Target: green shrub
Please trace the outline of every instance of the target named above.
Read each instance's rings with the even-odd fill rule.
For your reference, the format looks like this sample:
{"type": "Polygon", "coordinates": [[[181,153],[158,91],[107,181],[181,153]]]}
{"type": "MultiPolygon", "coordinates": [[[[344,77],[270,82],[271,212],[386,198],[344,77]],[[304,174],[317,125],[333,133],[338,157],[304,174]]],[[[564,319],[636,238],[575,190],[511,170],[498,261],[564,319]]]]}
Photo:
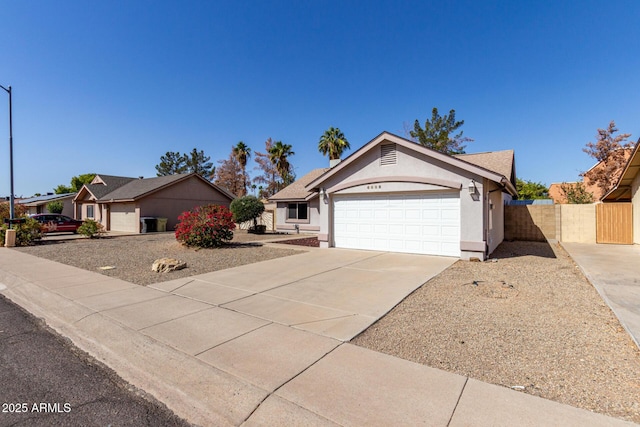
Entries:
{"type": "Polygon", "coordinates": [[[78,228],[77,233],[85,236],[91,238],[95,237],[99,237],[106,232],[105,231],[103,225],[96,221],[88,219],[83,222],[83,224],[78,228]]]}
{"type": "Polygon", "coordinates": [[[232,240],[235,227],[232,214],[226,207],[217,205],[208,205],[198,207],[191,211],[184,212],[179,216],[175,234],[178,241],[187,246],[204,248],[219,247],[232,240]]]}
{"type": "Polygon", "coordinates": [[[60,201],[51,201],[45,206],[47,206],[47,210],[51,213],[57,214],[61,214],[63,212],[64,208],[64,203],[60,201]]]}
{"type": "Polygon", "coordinates": [[[253,228],[256,232],[258,230],[257,219],[265,210],[264,204],[254,196],[249,195],[249,196],[240,197],[233,200],[230,205],[230,209],[234,216],[234,220],[238,223],[242,223],[253,219],[253,228]]]}
{"type": "MultiPolygon", "coordinates": [[[[16,246],[26,246],[33,245],[35,241],[42,237],[42,227],[39,222],[27,216],[24,223],[20,224],[14,224],[13,227],[16,231],[16,246]]],[[[0,227],[0,245],[4,246],[6,230],[10,227],[6,224],[2,224],[0,227]]]]}

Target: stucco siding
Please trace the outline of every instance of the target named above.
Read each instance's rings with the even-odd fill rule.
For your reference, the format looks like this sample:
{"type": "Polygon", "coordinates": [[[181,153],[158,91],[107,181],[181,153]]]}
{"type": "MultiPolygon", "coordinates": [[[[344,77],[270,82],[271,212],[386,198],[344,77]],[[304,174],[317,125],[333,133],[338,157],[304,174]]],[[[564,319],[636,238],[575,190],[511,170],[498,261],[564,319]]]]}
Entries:
{"type": "Polygon", "coordinates": [[[199,206],[210,204],[215,204],[227,207],[230,205],[229,198],[196,177],[193,177],[189,179],[175,184],[169,187],[153,193],[146,197],[140,199],[138,203],[141,216],[158,217],[167,218],[167,231],[174,230],[177,224],[179,215],[184,212],[199,206]]]}
{"type": "Polygon", "coordinates": [[[504,201],[503,194],[497,186],[494,184],[490,187],[491,189],[489,195],[489,205],[487,208],[489,213],[488,217],[489,221],[487,225],[488,227],[488,242],[487,242],[489,254],[493,252],[504,239],[504,201]]]}
{"type": "MultiPolygon", "coordinates": [[[[394,164],[381,164],[380,146],[374,147],[343,170],[326,180],[322,185],[330,195],[330,199],[339,194],[351,194],[408,193],[450,190],[455,187],[460,193],[460,241],[466,243],[461,246],[462,258],[483,257],[485,244],[484,229],[485,214],[483,209],[485,191],[482,177],[416,152],[398,144],[396,148],[396,160],[394,164]],[[415,183],[393,181],[397,177],[415,177],[415,183]],[[470,194],[468,187],[473,178],[477,189],[477,194],[470,194]],[[375,182],[375,185],[367,185],[366,181],[375,182]],[[351,182],[354,186],[350,187],[351,182]]],[[[333,246],[331,239],[333,218],[331,218],[329,204],[322,202],[320,206],[320,236],[327,236],[327,243],[320,242],[322,246],[333,246]]],[[[492,237],[500,242],[503,236],[499,233],[492,237]]],[[[501,216],[499,209],[494,215],[501,216]]]]}
{"type": "Polygon", "coordinates": [[[292,220],[288,219],[288,201],[281,202],[277,202],[276,207],[276,230],[282,232],[292,232],[296,230],[296,224],[300,232],[305,232],[318,233],[320,230],[320,215],[319,198],[316,197],[306,202],[295,202],[298,203],[308,203],[308,220],[292,220]]]}

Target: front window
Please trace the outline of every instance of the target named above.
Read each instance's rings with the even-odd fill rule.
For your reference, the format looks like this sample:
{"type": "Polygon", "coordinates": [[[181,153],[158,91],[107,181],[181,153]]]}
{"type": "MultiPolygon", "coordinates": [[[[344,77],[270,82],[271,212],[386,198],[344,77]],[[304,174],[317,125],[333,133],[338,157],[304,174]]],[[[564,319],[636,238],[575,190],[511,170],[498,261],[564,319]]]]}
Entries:
{"type": "Polygon", "coordinates": [[[288,213],[287,218],[291,220],[308,220],[308,203],[288,203],[288,213]]]}
{"type": "Polygon", "coordinates": [[[94,218],[94,206],[92,205],[88,205],[87,208],[87,218],[94,218]]]}

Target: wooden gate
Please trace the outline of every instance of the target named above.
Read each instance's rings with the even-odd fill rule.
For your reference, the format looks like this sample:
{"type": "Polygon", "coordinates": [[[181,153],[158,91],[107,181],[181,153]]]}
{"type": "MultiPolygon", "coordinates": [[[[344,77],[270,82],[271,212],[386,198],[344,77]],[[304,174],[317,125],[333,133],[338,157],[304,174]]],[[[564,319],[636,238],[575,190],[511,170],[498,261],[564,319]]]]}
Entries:
{"type": "Polygon", "coordinates": [[[600,203],[596,205],[596,243],[622,244],[633,244],[632,203],[600,203]]]}

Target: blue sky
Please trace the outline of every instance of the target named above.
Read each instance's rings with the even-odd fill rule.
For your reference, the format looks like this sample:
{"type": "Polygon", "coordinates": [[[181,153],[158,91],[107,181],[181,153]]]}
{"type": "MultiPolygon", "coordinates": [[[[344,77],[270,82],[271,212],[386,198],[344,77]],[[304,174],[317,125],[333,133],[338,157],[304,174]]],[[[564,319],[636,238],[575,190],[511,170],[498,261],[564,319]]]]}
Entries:
{"type": "MultiPolygon", "coordinates": [[[[636,141],[640,135],[640,1],[396,1],[142,1],[17,1],[1,0],[3,21],[0,33],[0,85],[13,87],[15,192],[19,197],[50,191],[59,184],[68,184],[72,176],[90,172],[129,176],[155,177],[155,166],[166,151],[203,150],[214,161],[227,158],[232,146],[242,140],[255,151],[264,151],[264,141],[269,137],[292,145],[295,154],[291,159],[298,176],[329,163],[317,150],[318,138],[330,126],[340,127],[355,150],[385,130],[404,136],[404,124],[426,119],[435,105],[443,114],[454,108],[465,135],[476,140],[467,146],[467,153],[514,148],[518,177],[546,183],[574,180],[594,163],[581,149],[612,119],[636,141]]],[[[0,195],[9,195],[7,97],[0,93],[0,195]]]]}

